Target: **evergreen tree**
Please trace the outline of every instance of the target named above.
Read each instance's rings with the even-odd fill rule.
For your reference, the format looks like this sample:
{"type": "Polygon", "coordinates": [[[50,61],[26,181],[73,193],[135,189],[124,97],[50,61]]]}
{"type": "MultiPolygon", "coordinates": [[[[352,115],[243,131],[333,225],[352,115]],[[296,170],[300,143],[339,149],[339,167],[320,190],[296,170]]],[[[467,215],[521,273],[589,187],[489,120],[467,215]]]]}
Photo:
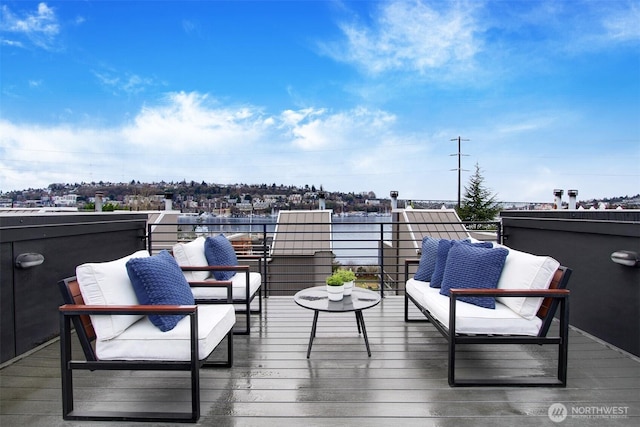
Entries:
{"type": "MultiPolygon", "coordinates": [[[[489,189],[484,186],[484,179],[479,166],[476,162],[475,169],[475,173],[469,178],[469,184],[465,187],[465,191],[461,206],[457,211],[462,221],[473,221],[482,222],[495,220],[496,216],[501,210],[499,204],[496,200],[496,195],[492,195],[489,189]]],[[[476,229],[487,228],[481,225],[476,226],[470,225],[476,229]]]]}

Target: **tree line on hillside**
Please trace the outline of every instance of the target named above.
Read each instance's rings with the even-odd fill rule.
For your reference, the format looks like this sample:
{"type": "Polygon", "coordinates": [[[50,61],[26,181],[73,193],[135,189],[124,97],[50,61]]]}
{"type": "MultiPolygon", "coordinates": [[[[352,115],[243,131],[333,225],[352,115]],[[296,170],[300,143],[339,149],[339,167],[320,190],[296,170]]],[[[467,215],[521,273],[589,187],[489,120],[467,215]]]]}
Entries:
{"type": "MultiPolygon", "coordinates": [[[[249,200],[275,194],[286,196],[297,194],[316,194],[320,190],[314,185],[299,186],[278,184],[233,184],[227,185],[193,181],[146,183],[133,180],[128,183],[93,182],[69,184],[58,183],[50,184],[47,188],[19,190],[3,193],[2,197],[14,200],[39,199],[44,195],[53,196],[59,196],[67,194],[77,194],[80,200],[88,200],[95,196],[96,192],[102,192],[105,198],[111,200],[122,200],[124,196],[133,195],[149,196],[169,192],[176,196],[185,199],[191,197],[198,199],[203,198],[224,198],[245,199],[249,200]]],[[[376,195],[373,191],[361,193],[347,192],[349,193],[337,192],[327,193],[328,197],[350,200],[376,199],[376,195]]]]}

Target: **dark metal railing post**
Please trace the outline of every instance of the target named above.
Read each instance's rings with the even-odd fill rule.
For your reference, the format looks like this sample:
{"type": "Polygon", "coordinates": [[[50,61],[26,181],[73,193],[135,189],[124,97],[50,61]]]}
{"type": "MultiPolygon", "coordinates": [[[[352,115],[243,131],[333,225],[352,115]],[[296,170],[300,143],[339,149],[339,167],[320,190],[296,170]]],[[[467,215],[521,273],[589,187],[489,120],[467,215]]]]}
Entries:
{"type": "Polygon", "coordinates": [[[152,242],[152,232],[151,232],[153,224],[148,224],[147,227],[147,248],[150,254],[151,254],[152,242]]]}
{"type": "Polygon", "coordinates": [[[262,251],[263,257],[261,265],[262,265],[262,271],[261,271],[263,283],[263,294],[266,299],[269,295],[269,289],[267,269],[268,252],[267,237],[267,225],[265,222],[263,225],[263,245],[262,251]]]}
{"type": "Polygon", "coordinates": [[[384,275],[385,271],[384,264],[383,241],[384,243],[384,224],[380,224],[380,231],[378,245],[378,255],[379,277],[379,283],[381,298],[384,298],[384,275]]]}

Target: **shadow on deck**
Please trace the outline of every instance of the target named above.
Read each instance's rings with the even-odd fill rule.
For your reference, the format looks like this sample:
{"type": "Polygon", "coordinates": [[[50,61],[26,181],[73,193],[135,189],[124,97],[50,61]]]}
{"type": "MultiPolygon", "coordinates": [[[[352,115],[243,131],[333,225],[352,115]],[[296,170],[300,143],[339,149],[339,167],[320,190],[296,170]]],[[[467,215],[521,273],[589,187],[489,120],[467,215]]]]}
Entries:
{"type": "MultiPolygon", "coordinates": [[[[385,426],[478,425],[505,426],[521,425],[636,426],[640,421],[640,360],[572,329],[570,338],[567,388],[450,388],[447,383],[447,343],[430,324],[403,322],[403,297],[386,297],[379,306],[363,312],[373,355],[368,358],[362,336],[358,336],[354,314],[320,314],[317,335],[309,360],[306,354],[313,312],[297,306],[291,297],[272,297],[266,300],[261,319],[254,315],[251,336],[234,336],[235,363],[232,369],[201,369],[202,415],[197,425],[244,426],[314,426],[347,425],[385,426]],[[553,423],[548,414],[550,405],[562,403],[568,411],[568,417],[560,423],[553,423]]],[[[59,343],[55,340],[0,370],[1,395],[0,426],[23,426],[124,425],[119,423],[64,422],[61,415],[59,343]]],[[[75,372],[76,407],[116,406],[182,408],[189,402],[189,375],[176,372],[104,372],[75,372]]],[[[465,373],[481,371],[507,375],[517,372],[529,375],[555,374],[555,351],[541,347],[491,346],[478,351],[476,347],[461,351],[458,365],[465,373]]]]}

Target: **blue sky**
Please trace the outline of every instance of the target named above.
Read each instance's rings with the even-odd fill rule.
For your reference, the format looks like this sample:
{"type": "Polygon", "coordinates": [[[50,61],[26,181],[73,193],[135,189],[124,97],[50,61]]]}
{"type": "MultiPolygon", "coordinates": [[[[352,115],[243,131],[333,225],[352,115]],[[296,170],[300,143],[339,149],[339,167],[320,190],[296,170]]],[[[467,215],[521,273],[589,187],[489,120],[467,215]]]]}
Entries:
{"type": "Polygon", "coordinates": [[[0,191],[42,187],[61,182],[193,181],[215,183],[321,185],[328,191],[374,191],[380,198],[397,189],[403,199],[457,199],[457,137],[462,136],[462,184],[466,184],[477,163],[487,186],[501,201],[553,201],[553,189],[579,189],[579,200],[640,194],[640,2],[636,1],[310,1],[1,1],[0,191]]]}

